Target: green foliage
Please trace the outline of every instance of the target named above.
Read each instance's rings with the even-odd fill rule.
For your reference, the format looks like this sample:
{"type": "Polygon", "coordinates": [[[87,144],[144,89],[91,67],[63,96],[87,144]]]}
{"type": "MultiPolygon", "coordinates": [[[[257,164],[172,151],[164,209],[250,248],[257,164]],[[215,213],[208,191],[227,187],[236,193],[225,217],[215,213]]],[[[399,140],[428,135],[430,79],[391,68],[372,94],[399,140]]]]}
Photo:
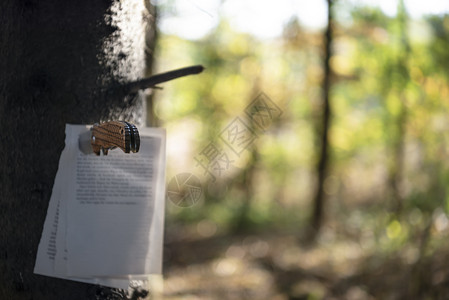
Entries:
{"type": "MultiPolygon", "coordinates": [[[[387,249],[397,249],[416,239],[414,231],[422,231],[426,222],[409,222],[406,216],[418,214],[428,221],[436,209],[449,213],[449,122],[447,117],[449,112],[449,16],[433,16],[425,22],[410,19],[402,6],[397,17],[388,17],[379,10],[361,6],[353,8],[346,5],[337,5],[335,15],[347,15],[351,21],[336,23],[331,65],[333,73],[331,93],[332,121],[330,136],[332,166],[325,190],[331,204],[328,208],[329,223],[338,220],[345,226],[352,226],[343,220],[360,210],[363,216],[359,223],[362,232],[370,232],[375,245],[387,249]],[[404,215],[397,215],[391,210],[396,197],[401,197],[404,215]],[[427,29],[428,36],[418,36],[411,29],[416,25],[427,29]],[[391,192],[392,186],[397,189],[397,195],[391,192]]],[[[311,210],[311,196],[315,188],[314,168],[317,159],[315,127],[321,113],[322,47],[322,33],[304,30],[296,19],[286,25],[283,37],[267,41],[258,40],[250,35],[233,31],[225,19],[208,36],[198,41],[187,41],[175,36],[161,36],[159,69],[199,63],[206,67],[205,73],[195,78],[181,79],[167,86],[157,95],[156,112],[164,125],[175,130],[191,131],[195,142],[187,160],[192,160],[191,169],[196,169],[193,158],[201,147],[218,139],[219,132],[235,117],[245,118],[244,109],[262,90],[283,110],[282,116],[265,131],[259,131],[254,147],[247,149],[254,158],[236,158],[239,169],[226,178],[219,178],[227,187],[225,192],[207,194],[204,201],[191,208],[170,210],[169,219],[195,223],[206,218],[228,230],[243,217],[253,228],[266,226],[290,228],[305,220],[311,210]],[[188,119],[199,126],[181,127],[188,119]],[[242,181],[243,173],[250,177],[242,181]]],[[[172,173],[188,171],[171,166],[172,173]]]]}

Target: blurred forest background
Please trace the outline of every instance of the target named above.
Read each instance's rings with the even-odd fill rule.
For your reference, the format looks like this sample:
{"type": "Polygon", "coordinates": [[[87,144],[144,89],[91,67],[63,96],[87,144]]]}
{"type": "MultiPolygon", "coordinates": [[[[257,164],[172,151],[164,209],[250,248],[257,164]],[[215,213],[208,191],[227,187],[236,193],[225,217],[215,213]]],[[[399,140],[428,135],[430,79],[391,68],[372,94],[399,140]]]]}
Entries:
{"type": "MultiPolygon", "coordinates": [[[[203,191],[200,201],[189,207],[181,207],[167,200],[164,264],[165,299],[449,299],[449,16],[448,11],[411,18],[403,1],[394,1],[395,14],[387,14],[377,6],[347,1],[333,1],[327,23],[318,28],[305,27],[300,18],[293,16],[285,23],[279,36],[265,38],[235,28],[232,20],[219,13],[211,13],[193,1],[186,1],[207,18],[215,20],[217,24],[201,37],[188,38],[162,30],[158,37],[155,72],[200,63],[207,68],[202,74],[177,80],[152,94],[154,115],[148,119],[152,125],[166,127],[168,136],[167,181],[178,173],[192,173],[201,180],[203,191]],[[229,152],[232,162],[223,174],[216,174],[215,182],[197,161],[210,144],[226,148],[220,139],[221,134],[239,116],[257,136],[241,155],[229,152]],[[279,109],[269,124],[262,130],[248,120],[245,110],[259,96],[279,109]]],[[[174,1],[158,1],[159,23],[168,17],[184,14],[174,1]]],[[[281,3],[273,2],[273,13],[281,3]]]]}

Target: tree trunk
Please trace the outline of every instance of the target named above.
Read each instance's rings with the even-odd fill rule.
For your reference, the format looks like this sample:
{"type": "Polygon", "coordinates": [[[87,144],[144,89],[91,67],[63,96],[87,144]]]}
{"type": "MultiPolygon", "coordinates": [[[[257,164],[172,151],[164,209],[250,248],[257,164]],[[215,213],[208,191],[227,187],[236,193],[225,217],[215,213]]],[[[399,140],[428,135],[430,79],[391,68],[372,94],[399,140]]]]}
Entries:
{"type": "Polygon", "coordinates": [[[324,68],[324,77],[322,86],[323,104],[323,108],[321,124],[319,125],[320,147],[319,153],[320,153],[317,169],[318,178],[317,187],[314,199],[314,207],[311,224],[312,230],[314,234],[318,233],[322,225],[325,198],[324,191],[324,183],[327,173],[328,168],[329,148],[328,134],[329,130],[331,113],[329,100],[331,73],[330,65],[331,51],[331,47],[333,35],[332,28],[332,0],[328,0],[328,24],[325,33],[325,48],[323,68],[324,68]]]}
{"type": "Polygon", "coordinates": [[[400,41],[398,47],[399,47],[398,56],[395,63],[394,70],[400,76],[401,80],[395,80],[390,92],[395,93],[400,105],[399,106],[400,111],[394,120],[394,139],[391,148],[392,165],[389,171],[389,181],[393,200],[392,204],[394,213],[399,217],[402,213],[404,206],[404,197],[401,186],[403,180],[406,154],[405,150],[408,118],[407,101],[407,96],[405,92],[407,83],[410,81],[409,74],[409,62],[411,50],[407,31],[408,27],[408,17],[404,2],[399,0],[397,20],[399,27],[398,34],[400,41]]]}
{"type": "Polygon", "coordinates": [[[142,77],[145,66],[144,44],[145,40],[143,22],[148,11],[140,1],[97,1],[85,0],[73,1],[1,0],[0,5],[0,54],[0,255],[0,299],[46,299],[125,299],[123,293],[100,287],[67,280],[62,280],[33,274],[35,260],[60,155],[64,145],[65,123],[86,124],[112,119],[121,118],[140,123],[142,102],[139,94],[125,95],[120,84],[142,77]]]}

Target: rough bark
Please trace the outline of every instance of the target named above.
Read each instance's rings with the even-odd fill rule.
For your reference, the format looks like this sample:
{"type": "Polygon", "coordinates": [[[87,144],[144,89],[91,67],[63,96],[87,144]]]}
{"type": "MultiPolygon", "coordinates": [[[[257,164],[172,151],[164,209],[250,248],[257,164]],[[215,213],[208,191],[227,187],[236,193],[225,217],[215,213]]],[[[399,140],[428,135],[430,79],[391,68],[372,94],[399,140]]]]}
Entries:
{"type": "Polygon", "coordinates": [[[142,77],[145,65],[143,26],[141,31],[126,31],[123,25],[140,19],[148,12],[140,1],[92,0],[69,1],[51,0],[44,1],[32,0],[1,0],[0,5],[0,138],[0,299],[58,299],[123,299],[123,295],[110,289],[66,280],[62,280],[33,274],[35,259],[61,151],[64,146],[64,131],[66,123],[85,124],[118,118],[125,118],[133,122],[140,123],[141,100],[139,94],[125,95],[120,87],[122,83],[142,77]]]}

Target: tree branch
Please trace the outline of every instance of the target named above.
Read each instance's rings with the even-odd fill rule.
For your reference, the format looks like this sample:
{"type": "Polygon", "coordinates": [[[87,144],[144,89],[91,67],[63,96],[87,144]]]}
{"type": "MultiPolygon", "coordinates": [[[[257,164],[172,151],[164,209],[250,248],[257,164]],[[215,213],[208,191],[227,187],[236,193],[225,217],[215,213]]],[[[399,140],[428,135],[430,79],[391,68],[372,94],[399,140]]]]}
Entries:
{"type": "Polygon", "coordinates": [[[128,83],[125,87],[127,94],[135,93],[140,90],[143,90],[149,88],[154,88],[157,84],[165,82],[185,76],[201,73],[205,68],[201,65],[192,66],[154,75],[147,78],[132,82],[128,83]]]}

